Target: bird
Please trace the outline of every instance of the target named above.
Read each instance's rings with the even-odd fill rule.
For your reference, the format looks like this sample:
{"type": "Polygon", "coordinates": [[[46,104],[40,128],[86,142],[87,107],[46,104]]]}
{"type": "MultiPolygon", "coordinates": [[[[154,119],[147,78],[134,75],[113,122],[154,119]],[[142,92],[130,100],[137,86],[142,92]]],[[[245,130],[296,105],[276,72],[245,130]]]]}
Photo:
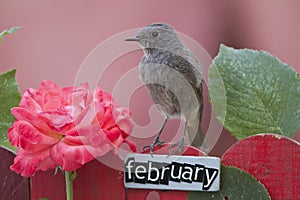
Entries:
{"type": "Polygon", "coordinates": [[[184,121],[183,133],[181,139],[170,146],[170,150],[171,154],[182,153],[185,145],[185,137],[187,133],[192,145],[201,149],[202,144],[204,139],[204,135],[201,126],[201,121],[203,109],[203,87],[202,89],[203,76],[202,67],[200,63],[190,50],[186,46],[179,37],[173,27],[165,23],[153,23],[144,27],[133,36],[125,39],[125,41],[131,41],[138,42],[143,50],[144,54],[139,64],[139,77],[145,85],[152,100],[165,119],[152,144],[144,147],[144,151],[148,147],[151,155],[155,146],[160,146],[164,143],[160,139],[161,134],[166,124],[169,119],[180,119],[184,121]]]}

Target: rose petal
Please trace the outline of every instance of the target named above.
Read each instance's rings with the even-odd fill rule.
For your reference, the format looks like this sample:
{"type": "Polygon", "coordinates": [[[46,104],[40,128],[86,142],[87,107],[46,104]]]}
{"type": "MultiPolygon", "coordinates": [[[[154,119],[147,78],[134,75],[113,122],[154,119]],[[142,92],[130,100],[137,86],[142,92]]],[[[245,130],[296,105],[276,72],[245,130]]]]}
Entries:
{"type": "Polygon", "coordinates": [[[20,174],[25,177],[28,177],[34,175],[37,170],[44,170],[44,171],[52,169],[56,167],[56,165],[50,157],[49,159],[49,149],[42,151],[34,153],[29,153],[29,152],[22,149],[18,149],[17,155],[14,159],[14,164],[9,168],[19,174],[20,174]]]}
{"type": "Polygon", "coordinates": [[[55,111],[49,111],[40,113],[39,116],[46,118],[49,120],[53,127],[59,131],[65,127],[63,126],[66,126],[73,123],[74,120],[73,119],[68,113],[68,111],[64,110],[57,110],[55,111]]]}
{"type": "Polygon", "coordinates": [[[122,137],[121,135],[121,131],[117,126],[109,130],[104,130],[104,134],[105,133],[107,138],[113,143],[121,137],[122,137]]]}
{"type": "Polygon", "coordinates": [[[81,148],[85,146],[70,146],[62,142],[60,142],[55,146],[51,149],[50,153],[51,157],[57,164],[58,165],[62,167],[62,170],[69,171],[73,171],[81,167],[83,164],[93,159],[93,158],[87,151],[81,148]],[[87,161],[82,164],[80,162],[76,162],[77,159],[85,159],[83,160],[87,161]]]}
{"type": "Polygon", "coordinates": [[[42,111],[42,108],[38,102],[33,98],[34,94],[36,91],[36,90],[29,88],[29,90],[28,88],[22,97],[22,98],[20,102],[19,106],[27,109],[35,113],[38,113],[42,111]]]}
{"type": "Polygon", "coordinates": [[[22,120],[14,122],[13,126],[9,129],[8,133],[8,137],[11,144],[17,147],[21,147],[22,149],[26,150],[30,153],[37,152],[45,149],[50,147],[55,144],[59,141],[59,139],[51,137],[48,136],[41,133],[37,130],[29,123],[25,121],[22,120]]]}
{"type": "MultiPolygon", "coordinates": [[[[94,157],[89,153],[84,145],[80,145],[72,143],[72,144],[68,143],[68,139],[63,138],[65,140],[59,143],[54,147],[52,149],[50,153],[52,158],[56,162],[61,166],[62,166],[62,169],[67,171],[71,171],[75,170],[83,165],[88,162],[94,159],[94,157]]],[[[66,138],[69,137],[68,135],[66,138]]]]}
{"type": "Polygon", "coordinates": [[[124,141],[124,142],[128,144],[131,150],[131,151],[136,152],[136,144],[132,141],[126,138],[124,141]]]}
{"type": "Polygon", "coordinates": [[[116,122],[117,124],[120,128],[123,131],[127,134],[129,135],[132,131],[133,127],[133,124],[130,117],[131,117],[131,113],[126,109],[119,107],[121,108],[117,108],[114,113],[116,122]]]}
{"type": "Polygon", "coordinates": [[[40,132],[51,137],[60,138],[62,138],[62,134],[61,136],[58,132],[57,133],[55,128],[47,118],[40,116],[36,114],[32,113],[25,109],[20,107],[14,107],[16,108],[12,108],[11,112],[17,120],[22,120],[26,121],[30,123],[40,132]]]}

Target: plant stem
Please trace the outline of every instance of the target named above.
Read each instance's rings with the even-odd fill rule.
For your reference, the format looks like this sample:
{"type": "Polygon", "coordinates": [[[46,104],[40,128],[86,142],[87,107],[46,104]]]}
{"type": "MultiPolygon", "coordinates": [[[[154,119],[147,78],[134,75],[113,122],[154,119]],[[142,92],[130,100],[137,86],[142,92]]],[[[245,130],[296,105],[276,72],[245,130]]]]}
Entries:
{"type": "Polygon", "coordinates": [[[65,176],[66,190],[67,200],[73,200],[73,183],[72,172],[68,172],[66,171],[64,172],[65,176]]]}

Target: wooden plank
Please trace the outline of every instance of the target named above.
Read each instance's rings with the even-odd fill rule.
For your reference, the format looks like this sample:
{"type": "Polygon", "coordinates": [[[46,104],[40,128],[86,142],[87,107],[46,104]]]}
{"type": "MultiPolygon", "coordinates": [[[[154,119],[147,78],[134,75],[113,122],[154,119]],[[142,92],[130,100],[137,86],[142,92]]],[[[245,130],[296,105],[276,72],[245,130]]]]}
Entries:
{"type": "Polygon", "coordinates": [[[0,199],[7,200],[11,200],[30,199],[29,196],[29,180],[10,170],[10,167],[13,163],[13,159],[14,161],[15,154],[9,150],[5,148],[0,146],[0,164],[1,162],[0,169],[0,199]]]}
{"type": "MultiPolygon", "coordinates": [[[[112,199],[116,199],[120,200],[125,199],[125,191],[123,183],[123,173],[115,168],[123,169],[123,163],[121,159],[120,159],[112,153],[110,153],[101,159],[105,160],[110,159],[110,164],[116,166],[114,168],[107,166],[98,160],[91,161],[78,170],[77,171],[77,176],[74,182],[74,199],[79,200],[86,199],[84,200],[103,199],[107,200],[112,199]]],[[[31,196],[32,200],[37,200],[40,198],[47,198],[55,200],[65,200],[66,198],[64,177],[61,171],[58,171],[54,177],[54,170],[45,172],[41,171],[31,178],[31,196]]]]}
{"type": "MultiPolygon", "coordinates": [[[[153,199],[157,199],[166,200],[170,199],[175,200],[186,200],[189,192],[183,191],[170,191],[148,190],[141,190],[131,189],[125,190],[124,185],[124,178],[122,170],[124,165],[123,161],[117,157],[112,152],[101,158],[102,162],[95,160],[85,165],[77,171],[77,177],[74,182],[74,200],[83,200],[81,199],[89,200],[97,199],[102,200],[122,200],[126,199],[130,200],[153,199]],[[102,163],[104,163],[111,165],[109,166],[102,163]]],[[[47,198],[55,200],[65,200],[66,197],[65,192],[65,188],[64,177],[60,171],[54,177],[54,170],[51,171],[43,172],[39,172],[31,178],[31,196],[32,200],[37,200],[40,198],[47,198]]],[[[193,156],[202,155],[196,148],[188,147],[184,155],[189,155],[193,156]]],[[[163,148],[154,153],[166,153],[167,148],[163,148]]]]}

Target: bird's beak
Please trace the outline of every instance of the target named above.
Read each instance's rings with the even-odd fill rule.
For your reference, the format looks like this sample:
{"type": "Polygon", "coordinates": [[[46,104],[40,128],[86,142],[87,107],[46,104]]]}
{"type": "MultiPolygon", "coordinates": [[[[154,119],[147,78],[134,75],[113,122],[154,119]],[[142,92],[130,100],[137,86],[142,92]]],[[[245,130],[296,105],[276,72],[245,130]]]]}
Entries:
{"type": "Polygon", "coordinates": [[[140,40],[138,36],[135,36],[125,39],[125,41],[139,41],[140,40]]]}

